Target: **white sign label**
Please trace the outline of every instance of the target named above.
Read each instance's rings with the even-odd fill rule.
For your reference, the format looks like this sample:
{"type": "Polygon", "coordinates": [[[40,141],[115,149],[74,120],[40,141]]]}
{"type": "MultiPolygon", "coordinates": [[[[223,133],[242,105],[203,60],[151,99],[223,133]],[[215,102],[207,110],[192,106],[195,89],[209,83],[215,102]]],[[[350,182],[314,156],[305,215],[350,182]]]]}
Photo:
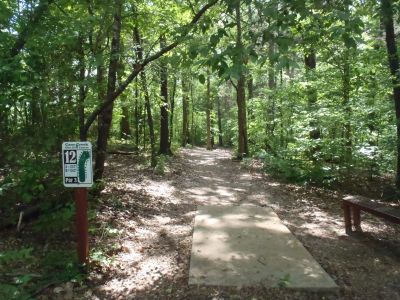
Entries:
{"type": "Polygon", "coordinates": [[[63,181],[65,187],[91,187],[93,183],[92,160],[92,146],[90,142],[65,142],[62,144],[63,168],[63,181]]]}

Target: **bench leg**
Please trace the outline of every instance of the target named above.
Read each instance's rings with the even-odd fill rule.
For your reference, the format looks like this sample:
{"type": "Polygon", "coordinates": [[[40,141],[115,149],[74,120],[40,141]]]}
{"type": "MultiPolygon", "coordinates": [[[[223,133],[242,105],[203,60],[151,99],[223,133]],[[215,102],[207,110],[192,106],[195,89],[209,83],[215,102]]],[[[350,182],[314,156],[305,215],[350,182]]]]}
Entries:
{"type": "Polygon", "coordinates": [[[360,213],[360,209],[356,207],[352,207],[352,211],[354,227],[355,227],[356,231],[362,231],[360,224],[361,224],[360,213]]]}
{"type": "Polygon", "coordinates": [[[342,209],[343,207],[344,214],[345,228],[346,234],[351,234],[352,231],[351,216],[350,206],[345,204],[343,204],[342,209]]]}

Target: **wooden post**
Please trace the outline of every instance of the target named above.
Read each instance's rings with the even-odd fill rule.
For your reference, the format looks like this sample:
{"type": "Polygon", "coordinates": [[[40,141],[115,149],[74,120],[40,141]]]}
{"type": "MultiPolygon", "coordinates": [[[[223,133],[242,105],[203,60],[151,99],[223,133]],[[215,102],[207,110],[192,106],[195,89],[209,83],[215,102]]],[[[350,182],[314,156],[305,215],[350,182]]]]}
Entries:
{"type": "Polygon", "coordinates": [[[78,256],[80,264],[86,264],[88,261],[89,248],[88,239],[88,214],[87,216],[88,204],[87,196],[88,194],[86,188],[76,188],[75,191],[76,216],[76,223],[77,245],[78,256]]]}
{"type": "Polygon", "coordinates": [[[345,228],[346,234],[351,234],[352,230],[351,217],[350,206],[344,203],[343,202],[342,206],[344,213],[345,228]]]}
{"type": "Polygon", "coordinates": [[[353,206],[352,209],[352,213],[354,226],[357,231],[362,231],[361,229],[360,222],[361,224],[360,213],[360,208],[353,206]]]}

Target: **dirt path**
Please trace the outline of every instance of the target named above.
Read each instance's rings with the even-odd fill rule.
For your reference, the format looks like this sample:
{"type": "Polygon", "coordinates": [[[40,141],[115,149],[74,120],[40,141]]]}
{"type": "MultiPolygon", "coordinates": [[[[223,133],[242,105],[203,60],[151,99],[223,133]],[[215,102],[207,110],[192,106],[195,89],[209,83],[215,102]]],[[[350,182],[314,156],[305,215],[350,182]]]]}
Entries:
{"type": "Polygon", "coordinates": [[[140,167],[139,163],[132,165],[132,158],[119,156],[110,159],[107,171],[108,182],[106,190],[101,195],[91,243],[102,255],[90,275],[88,285],[75,289],[76,295],[86,299],[270,299],[338,299],[400,299],[400,232],[398,227],[386,225],[380,221],[369,217],[363,223],[365,234],[353,237],[344,235],[340,201],[341,195],[316,189],[310,190],[277,182],[242,164],[231,160],[231,153],[226,150],[207,151],[199,148],[182,150],[179,155],[170,162],[170,167],[164,175],[156,175],[140,167]],[[272,207],[282,220],[330,275],[340,287],[339,294],[325,294],[284,289],[269,289],[262,286],[244,288],[200,287],[187,286],[193,222],[197,205],[213,204],[228,205],[250,203],[257,205],[272,207]]]}
{"type": "Polygon", "coordinates": [[[207,151],[201,148],[189,149],[182,150],[183,163],[186,167],[182,172],[182,178],[178,179],[173,185],[178,188],[181,195],[195,205],[238,205],[242,203],[254,203],[259,204],[263,200],[267,202],[271,195],[260,183],[261,177],[243,170],[238,162],[233,162],[231,153],[226,150],[221,150],[207,151]]]}

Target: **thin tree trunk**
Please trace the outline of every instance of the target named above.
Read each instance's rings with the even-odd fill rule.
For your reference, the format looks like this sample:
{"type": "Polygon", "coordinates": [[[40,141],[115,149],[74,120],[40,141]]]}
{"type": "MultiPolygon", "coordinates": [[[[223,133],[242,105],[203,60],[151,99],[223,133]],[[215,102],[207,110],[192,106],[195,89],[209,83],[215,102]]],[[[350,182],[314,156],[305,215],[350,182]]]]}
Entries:
{"type": "MultiPolygon", "coordinates": [[[[276,112],[275,113],[276,107],[276,102],[275,91],[276,87],[275,68],[274,54],[275,50],[274,42],[271,37],[268,43],[268,57],[269,61],[268,76],[269,101],[271,104],[268,115],[270,116],[272,125],[268,125],[267,121],[266,132],[267,137],[269,136],[274,137],[274,135],[276,124],[275,118],[276,112]]],[[[272,149],[267,139],[265,142],[267,150],[272,149]]]]}
{"type": "Polygon", "coordinates": [[[9,53],[9,57],[12,58],[19,54],[24,47],[31,34],[39,24],[44,15],[48,13],[50,5],[56,1],[52,0],[42,0],[34,9],[30,15],[26,19],[28,20],[26,25],[22,29],[19,33],[16,40],[15,40],[14,44],[11,48],[9,53]]]}
{"type": "Polygon", "coordinates": [[[189,106],[188,91],[188,87],[186,78],[185,74],[182,74],[182,126],[182,132],[181,147],[185,147],[188,141],[189,120],[189,106]]]}
{"type": "Polygon", "coordinates": [[[135,88],[135,103],[134,107],[135,123],[134,121],[135,129],[135,146],[138,150],[139,146],[139,138],[140,140],[139,133],[139,123],[140,119],[139,112],[139,91],[137,81],[137,79],[134,80],[136,81],[135,88]]]}
{"type": "MultiPolygon", "coordinates": [[[[241,67],[236,89],[237,91],[237,96],[236,100],[238,109],[238,158],[241,159],[249,154],[248,148],[247,129],[247,113],[246,109],[245,86],[245,76],[241,67]]],[[[240,58],[239,58],[241,66],[245,64],[242,50],[243,46],[242,39],[241,15],[240,4],[240,0],[237,0],[235,7],[236,17],[236,25],[237,29],[236,42],[236,46],[240,53],[240,58]]]]}
{"type": "MultiPolygon", "coordinates": [[[[154,167],[156,166],[156,146],[153,120],[150,99],[148,92],[146,74],[144,70],[140,73],[141,84],[144,94],[145,106],[147,114],[147,121],[149,128],[149,134],[151,150],[151,166],[154,167]]],[[[143,60],[143,50],[141,44],[141,40],[138,28],[136,26],[134,29],[134,34],[137,45],[138,45],[136,49],[138,60],[141,61],[143,60]]]]}
{"type": "Polygon", "coordinates": [[[222,124],[222,117],[221,106],[220,99],[221,98],[217,97],[217,109],[218,127],[218,145],[221,147],[223,147],[223,140],[222,135],[223,131],[222,124]]]}
{"type": "Polygon", "coordinates": [[[212,143],[211,138],[212,140],[211,133],[211,100],[210,81],[210,76],[208,73],[207,78],[207,83],[206,102],[206,118],[207,126],[206,124],[207,130],[207,139],[206,148],[207,150],[211,150],[212,148],[212,143]]]}
{"type": "MultiPolygon", "coordinates": [[[[160,83],[160,91],[161,97],[163,102],[160,108],[160,137],[159,154],[163,154],[168,155],[170,154],[169,141],[169,131],[168,126],[169,128],[168,109],[168,73],[167,66],[165,61],[161,60],[160,83]]],[[[160,49],[164,48],[166,43],[164,36],[160,36],[160,49]]]]}
{"type": "MultiPolygon", "coordinates": [[[[247,84],[248,100],[250,104],[250,99],[254,98],[253,97],[254,84],[253,83],[253,78],[251,74],[250,73],[247,79],[247,84]]],[[[250,120],[254,120],[255,118],[255,114],[254,109],[250,109],[251,105],[248,109],[248,117],[250,120]]]]}
{"type": "MultiPolygon", "coordinates": [[[[146,122],[144,121],[142,126],[143,128],[143,150],[146,151],[147,136],[146,127],[146,122]]],[[[142,120],[147,120],[147,113],[146,104],[144,104],[144,108],[142,118],[144,119],[142,120]]]]}
{"type": "Polygon", "coordinates": [[[171,147],[171,145],[174,134],[173,129],[174,131],[173,122],[174,116],[175,98],[176,91],[177,79],[175,76],[174,78],[172,90],[172,93],[170,101],[171,105],[170,114],[170,120],[169,125],[170,130],[169,137],[169,147],[171,147]]]}
{"type": "Polygon", "coordinates": [[[191,140],[192,146],[194,146],[196,141],[195,140],[195,117],[194,110],[195,112],[194,99],[193,84],[192,82],[190,87],[191,97],[191,102],[192,106],[191,117],[191,140]]]}
{"type": "MultiPolygon", "coordinates": [[[[345,114],[344,119],[345,121],[343,125],[344,141],[344,161],[349,165],[352,159],[352,136],[351,125],[350,121],[352,112],[350,103],[351,81],[351,73],[350,58],[351,50],[349,46],[345,43],[343,62],[342,82],[343,96],[343,105],[345,114]]],[[[351,26],[350,23],[349,18],[346,18],[344,23],[347,36],[350,36],[351,32],[350,31],[351,26]]],[[[346,14],[350,17],[350,10],[351,0],[349,0],[344,2],[345,6],[344,9],[346,14]]]]}
{"type": "Polygon", "coordinates": [[[351,122],[350,124],[351,117],[350,94],[350,88],[351,90],[350,81],[350,49],[345,49],[345,53],[342,78],[343,98],[343,105],[345,114],[344,118],[345,120],[343,128],[344,132],[344,139],[345,143],[344,145],[345,149],[344,154],[344,160],[346,163],[350,163],[352,159],[352,145],[351,122]]]}
{"type": "MultiPolygon", "coordinates": [[[[107,94],[105,101],[108,101],[114,97],[114,92],[116,88],[116,81],[120,51],[121,16],[122,5],[121,0],[117,0],[115,6],[113,29],[113,35],[111,45],[110,57],[108,73],[107,94]]],[[[97,151],[96,155],[94,177],[95,181],[101,180],[103,175],[108,139],[112,120],[113,104],[112,101],[103,112],[99,116],[99,123],[97,143],[97,151]]]]}
{"type": "Polygon", "coordinates": [[[146,57],[141,63],[135,65],[131,72],[124,81],[118,87],[109,98],[105,101],[99,104],[91,113],[87,118],[85,124],[85,131],[88,132],[93,123],[99,115],[101,113],[111,105],[125,90],[130,84],[145,67],[152,62],[161,58],[165,54],[175,48],[183,42],[183,37],[185,37],[190,33],[197,23],[205,13],[209,9],[215,5],[219,0],[210,0],[212,1],[203,6],[194,16],[187,26],[183,27],[183,30],[179,38],[178,38],[168,45],[160,49],[155,53],[146,57]]]}
{"type": "Polygon", "coordinates": [[[84,102],[86,97],[86,93],[85,86],[83,83],[85,80],[85,55],[83,45],[84,42],[82,37],[80,35],[78,42],[78,50],[79,72],[79,91],[78,108],[79,136],[81,141],[86,141],[87,137],[85,133],[84,126],[85,119],[84,102]]]}
{"type": "Polygon", "coordinates": [[[395,110],[397,131],[397,162],[396,177],[395,184],[397,189],[400,189],[400,82],[399,63],[399,59],[397,51],[395,35],[394,27],[393,14],[393,0],[381,0],[381,8],[382,18],[385,29],[386,37],[385,36],[387,49],[390,72],[392,76],[393,92],[393,97],[395,106],[395,110]]]}
{"type": "MultiPolygon", "coordinates": [[[[121,96],[121,106],[122,114],[120,122],[120,138],[125,140],[129,140],[131,137],[132,132],[131,131],[129,110],[127,98],[126,96],[121,96]]],[[[117,72],[117,80],[119,84],[123,81],[121,79],[124,70],[123,69],[122,64],[119,64],[119,68],[117,72]]]]}

